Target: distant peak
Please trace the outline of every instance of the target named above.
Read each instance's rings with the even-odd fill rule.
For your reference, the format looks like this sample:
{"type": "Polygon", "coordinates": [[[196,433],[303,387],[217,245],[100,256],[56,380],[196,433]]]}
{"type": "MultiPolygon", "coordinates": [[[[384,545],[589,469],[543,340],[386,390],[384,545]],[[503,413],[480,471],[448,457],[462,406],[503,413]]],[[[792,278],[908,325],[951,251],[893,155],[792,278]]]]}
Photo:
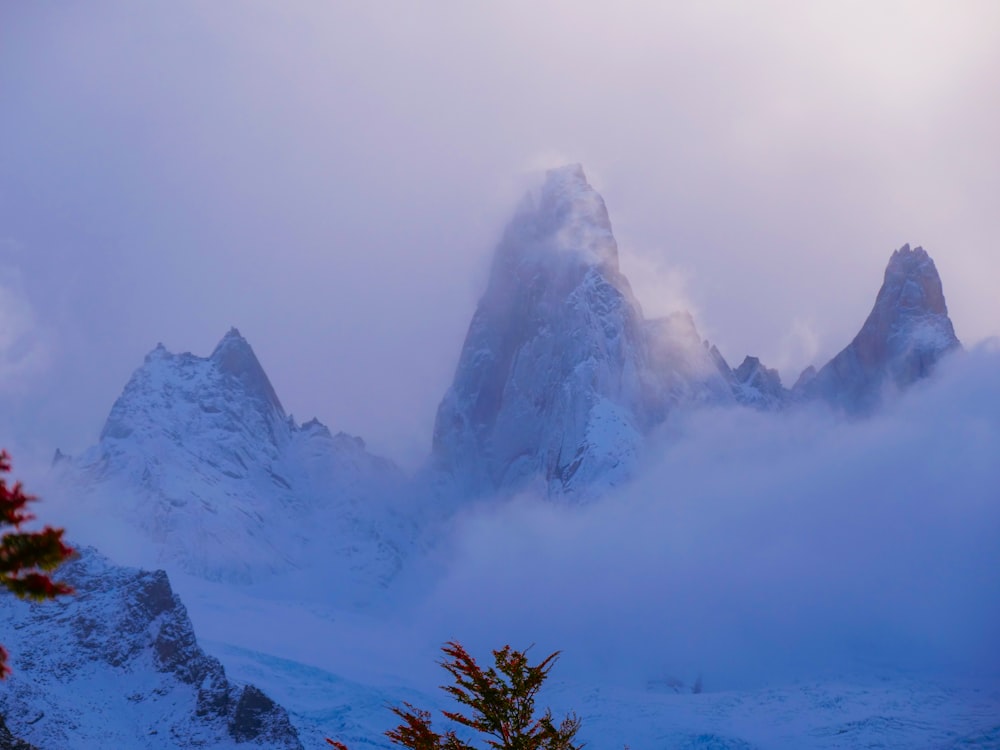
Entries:
{"type": "Polygon", "coordinates": [[[883,287],[880,291],[876,306],[887,306],[895,310],[914,310],[943,315],[947,314],[940,276],[932,259],[924,249],[918,246],[912,249],[909,244],[905,244],[893,252],[886,269],[883,287]]]}
{"type": "Polygon", "coordinates": [[[541,200],[542,204],[570,206],[574,205],[592,211],[596,207],[595,202],[599,200],[601,210],[605,215],[603,201],[587,180],[581,164],[576,163],[547,170],[541,188],[541,200]]]}
{"type": "Polygon", "coordinates": [[[886,267],[883,283],[878,293],[872,310],[852,342],[829,362],[810,381],[800,377],[799,389],[816,393],[854,412],[862,413],[870,410],[880,402],[882,385],[888,377],[900,389],[928,375],[941,357],[960,346],[947,310],[941,279],[933,260],[922,247],[905,244],[893,252],[886,267]]]}
{"type": "Polygon", "coordinates": [[[249,343],[240,333],[236,327],[232,327],[222,338],[217,345],[210,356],[210,359],[219,362],[224,359],[236,357],[252,361],[256,364],[256,357],[249,343]]]}
{"type": "Polygon", "coordinates": [[[905,265],[920,264],[930,260],[930,256],[920,245],[913,248],[907,243],[903,245],[892,253],[889,264],[891,267],[895,265],[905,265]]]}
{"type": "Polygon", "coordinates": [[[238,379],[253,392],[270,404],[280,413],[285,413],[268,378],[250,345],[234,326],[225,334],[209,358],[221,371],[238,379]]]}
{"type": "Polygon", "coordinates": [[[231,327],[222,338],[216,348],[217,350],[225,345],[234,344],[239,344],[248,345],[246,339],[241,334],[237,327],[231,327]]]}
{"type": "Polygon", "coordinates": [[[574,185],[589,186],[581,163],[573,163],[549,169],[545,172],[545,183],[552,186],[563,185],[574,185]]]}
{"type": "Polygon", "coordinates": [[[169,359],[171,355],[162,342],[159,342],[154,349],[147,354],[144,361],[150,363],[156,360],[169,359]]]}
{"type": "Polygon", "coordinates": [[[507,252],[523,257],[529,252],[537,258],[569,257],[581,260],[587,265],[618,272],[618,252],[606,206],[602,197],[589,183],[580,164],[570,164],[546,171],[539,186],[530,191],[520,206],[506,233],[507,252]]]}

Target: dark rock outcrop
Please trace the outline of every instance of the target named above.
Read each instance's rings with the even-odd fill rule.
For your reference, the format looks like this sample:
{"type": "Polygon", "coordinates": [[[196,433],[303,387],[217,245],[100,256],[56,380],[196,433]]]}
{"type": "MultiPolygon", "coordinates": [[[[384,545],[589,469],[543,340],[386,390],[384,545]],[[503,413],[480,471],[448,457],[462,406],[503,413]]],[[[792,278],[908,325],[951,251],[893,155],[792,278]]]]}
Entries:
{"type": "Polygon", "coordinates": [[[7,716],[14,732],[44,747],[111,747],[150,748],[185,747],[227,748],[236,743],[276,749],[301,750],[301,744],[286,712],[253,686],[237,686],[228,681],[222,664],[199,647],[187,612],[163,571],[144,571],[116,566],[87,548],[78,559],[60,568],[60,577],[73,586],[76,594],[54,601],[30,605],[5,599],[0,605],[4,625],[1,636],[12,654],[14,674],[0,686],[0,713],[7,716]]]}
{"type": "Polygon", "coordinates": [[[892,254],[873,308],[854,340],[811,378],[800,383],[795,394],[805,398],[820,398],[850,413],[869,413],[880,403],[886,389],[902,390],[930,374],[940,358],[961,347],[947,310],[941,280],[933,261],[923,248],[904,246],[892,254]]]}

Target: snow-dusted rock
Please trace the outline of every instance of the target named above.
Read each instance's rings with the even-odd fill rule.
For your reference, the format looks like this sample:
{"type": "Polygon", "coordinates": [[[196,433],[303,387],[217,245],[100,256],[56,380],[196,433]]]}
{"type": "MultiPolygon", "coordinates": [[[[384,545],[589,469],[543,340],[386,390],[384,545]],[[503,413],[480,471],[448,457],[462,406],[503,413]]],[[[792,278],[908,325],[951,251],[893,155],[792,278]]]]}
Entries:
{"type": "Polygon", "coordinates": [[[230,683],[220,662],[201,651],[185,608],[162,571],[145,571],[115,566],[92,549],[84,549],[80,557],[59,569],[59,577],[74,586],[76,594],[33,605],[8,597],[0,599],[0,637],[11,653],[13,675],[0,685],[0,713],[6,716],[11,732],[41,748],[89,749],[94,747],[149,749],[188,747],[227,750],[243,747],[301,750],[302,746],[286,712],[253,685],[241,686],[230,683]]]}
{"type": "Polygon", "coordinates": [[[601,478],[612,484],[626,476],[640,441],[644,336],[641,313],[626,279],[619,273],[617,247],[603,199],[587,182],[581,166],[574,165],[549,171],[540,190],[524,199],[496,249],[489,282],[471,323],[452,385],[439,407],[434,432],[434,455],[439,465],[465,477],[471,489],[515,488],[541,476],[551,492],[568,492],[601,478]]]}
{"type": "Polygon", "coordinates": [[[0,750],[38,750],[36,747],[14,736],[10,731],[2,715],[0,715],[0,750]]]}
{"type": "Polygon", "coordinates": [[[703,342],[690,315],[684,312],[654,320],[645,320],[628,282],[619,270],[617,246],[603,199],[587,182],[579,164],[548,171],[539,192],[526,196],[496,248],[490,279],[471,323],[451,387],[439,407],[434,432],[435,464],[456,476],[468,492],[518,489],[540,479],[549,494],[594,495],[629,478],[646,435],[676,407],[745,402],[769,406],[784,390],[770,382],[770,370],[738,380],[717,350],[703,342]]]}
{"type": "Polygon", "coordinates": [[[541,478],[549,494],[595,494],[626,479],[632,472],[646,434],[678,406],[777,400],[774,385],[757,377],[738,382],[720,354],[701,340],[691,316],[684,312],[654,320],[645,320],[628,282],[619,270],[617,246],[603,199],[588,183],[579,164],[548,171],[539,192],[526,196],[497,246],[488,285],[471,323],[451,387],[439,407],[434,433],[434,457],[437,465],[456,476],[468,492],[517,489],[541,478]]]}
{"type": "Polygon", "coordinates": [[[249,343],[233,328],[208,358],[168,352],[161,344],[148,355],[113,406],[98,444],[75,461],[56,463],[87,516],[108,519],[102,526],[84,522],[79,527],[97,532],[87,539],[113,555],[120,547],[114,536],[100,533],[115,522],[138,531],[138,538],[156,554],[137,563],[177,566],[190,573],[212,579],[251,582],[278,572],[301,568],[322,559],[336,580],[338,574],[366,577],[373,582],[385,582],[399,566],[400,553],[391,537],[393,523],[382,523],[385,499],[403,480],[393,463],[368,453],[361,439],[332,433],[315,419],[301,426],[287,415],[249,343]]]}
{"type": "Polygon", "coordinates": [[[819,397],[851,413],[868,413],[878,405],[886,389],[902,389],[927,376],[942,357],[961,347],[948,314],[940,278],[933,261],[923,248],[905,245],[892,254],[873,309],[854,340],[811,378],[800,381],[795,393],[804,398],[819,397]]]}
{"type": "Polygon", "coordinates": [[[731,383],[736,400],[743,404],[758,408],[773,409],[782,407],[788,400],[789,392],[783,387],[778,371],[764,366],[757,357],[747,356],[738,368],[732,371],[731,383]]]}

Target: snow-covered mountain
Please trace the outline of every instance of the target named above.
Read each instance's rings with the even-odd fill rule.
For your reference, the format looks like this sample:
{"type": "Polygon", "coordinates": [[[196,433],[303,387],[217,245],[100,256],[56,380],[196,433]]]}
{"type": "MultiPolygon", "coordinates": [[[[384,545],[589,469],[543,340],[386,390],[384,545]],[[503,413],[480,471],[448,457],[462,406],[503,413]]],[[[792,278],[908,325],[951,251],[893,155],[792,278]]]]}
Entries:
{"type": "MultiPolygon", "coordinates": [[[[619,266],[617,246],[605,204],[577,164],[552,171],[520,205],[496,249],[489,281],[468,330],[451,386],[438,407],[428,470],[407,478],[390,461],[370,454],[360,438],[333,433],[315,419],[300,425],[288,414],[248,342],[233,328],[208,357],[169,353],[161,344],[148,355],[115,403],[96,445],[74,460],[57,453],[57,469],[66,479],[70,532],[116,558],[193,575],[211,593],[240,590],[239,597],[274,596],[261,608],[276,622],[294,601],[308,633],[332,611],[342,612],[394,581],[412,553],[435,535],[434,523],[477,496],[539,488],[545,496],[592,500],[633,477],[654,432],[677,413],[705,407],[778,411],[821,400],[852,413],[871,412],[887,389],[902,389],[929,374],[940,359],[958,347],[935,266],[923,249],[905,246],[892,255],[875,308],[852,343],[817,372],[810,367],[789,390],[775,371],[749,355],[735,369],[702,337],[688,312],[647,320],[619,266]],[[309,593],[308,602],[295,599],[298,588],[309,593]]],[[[19,677],[0,689],[0,712],[7,715],[14,733],[43,748],[66,747],[72,730],[100,740],[91,746],[166,747],[229,747],[232,742],[264,742],[267,747],[297,747],[286,716],[256,689],[232,687],[218,664],[199,650],[186,615],[163,574],[119,568],[89,552],[66,569],[78,597],[29,609],[15,602],[0,638],[12,651],[19,677]],[[74,696],[86,685],[98,686],[82,700],[74,696]]],[[[313,715],[293,714],[310,732],[356,726],[326,705],[313,715]]],[[[301,698],[300,669],[254,666],[301,698]]],[[[192,613],[218,610],[195,598],[192,613]]],[[[703,746],[751,747],[750,743],[720,744],[710,737],[703,746]]],[[[237,645],[215,630],[212,637],[229,648],[237,645]]],[[[377,726],[367,714],[357,726],[377,726]]]]}
{"type": "Polygon", "coordinates": [[[578,493],[623,482],[632,472],[644,436],[677,401],[732,400],[714,360],[700,340],[689,316],[682,315],[658,321],[645,321],[628,282],[619,269],[617,245],[603,198],[590,186],[579,164],[548,171],[539,191],[527,194],[505,231],[494,255],[490,279],[468,330],[452,385],[439,407],[434,430],[434,456],[438,465],[465,479],[467,490],[483,492],[518,488],[540,478],[551,494],[578,493]]]}
{"type": "MultiPolygon", "coordinates": [[[[391,462],[368,453],[361,438],[332,433],[315,419],[300,426],[286,412],[248,342],[234,329],[228,332],[209,357],[171,353],[160,344],[147,356],[112,408],[97,445],[76,460],[57,462],[69,480],[81,511],[103,520],[97,532],[120,523],[139,532],[134,547],[146,546],[155,551],[154,560],[138,559],[147,564],[177,564],[185,571],[207,578],[246,582],[323,561],[334,572],[374,584],[386,582],[400,566],[396,517],[386,506],[388,496],[402,484],[402,474],[391,462]]],[[[120,547],[109,535],[92,539],[103,546],[120,547]]]]}
{"type": "Polygon", "coordinates": [[[0,618],[4,622],[3,639],[12,656],[13,675],[0,684],[0,714],[6,717],[11,733],[43,749],[89,750],[96,747],[147,749],[194,747],[216,750],[234,750],[239,747],[302,750],[302,745],[286,711],[253,685],[233,685],[219,660],[205,654],[197,643],[190,619],[163,571],[150,572],[116,566],[91,549],[84,549],[79,558],[63,566],[58,574],[75,588],[75,594],[52,601],[28,605],[10,597],[0,598],[0,618]]]}
{"type": "Polygon", "coordinates": [[[961,346],[947,311],[941,280],[933,261],[922,247],[912,248],[907,244],[893,253],[886,269],[883,283],[871,312],[854,340],[811,378],[805,373],[794,390],[804,398],[821,398],[849,412],[856,413],[870,412],[877,406],[887,388],[900,390],[929,375],[940,359],[961,346]]]}
{"type": "Polygon", "coordinates": [[[937,360],[959,345],[946,309],[940,279],[926,251],[905,246],[893,254],[874,309],[854,342],[817,373],[808,369],[791,391],[782,385],[779,374],[751,356],[732,369],[718,351],[701,340],[691,316],[683,311],[659,320],[646,320],[628,282],[619,270],[617,246],[604,200],[589,184],[579,164],[548,171],[539,190],[525,197],[496,248],[488,284],[469,327],[452,384],[439,407],[434,430],[434,461],[455,477],[466,492],[479,493],[518,489],[540,480],[548,494],[594,495],[631,477],[647,434],[678,407],[739,404],[762,409],[780,409],[795,401],[819,398],[851,411],[871,410],[887,383],[900,389],[927,375],[937,360]]]}

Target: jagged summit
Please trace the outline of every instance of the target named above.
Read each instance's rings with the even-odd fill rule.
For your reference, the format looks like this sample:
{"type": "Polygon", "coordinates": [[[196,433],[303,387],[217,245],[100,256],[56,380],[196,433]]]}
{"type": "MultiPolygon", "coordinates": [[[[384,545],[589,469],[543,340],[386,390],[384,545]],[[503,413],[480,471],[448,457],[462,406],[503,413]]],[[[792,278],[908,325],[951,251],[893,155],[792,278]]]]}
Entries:
{"type": "Polygon", "coordinates": [[[464,475],[480,488],[511,487],[539,475],[557,492],[626,464],[634,446],[642,388],[640,373],[644,349],[641,314],[627,281],[618,271],[617,246],[603,199],[588,183],[579,164],[548,171],[539,189],[527,194],[504,232],[495,253],[489,281],[469,328],[452,385],[439,407],[434,432],[434,455],[438,464],[464,475]]]}
{"type": "Polygon", "coordinates": [[[299,427],[285,412],[251,346],[235,328],[229,331],[208,357],[170,353],[162,345],[153,350],[133,375],[113,406],[98,443],[65,469],[83,472],[77,483],[98,502],[115,496],[112,514],[137,527],[158,554],[156,564],[179,564],[185,571],[209,578],[248,581],[309,564],[313,553],[304,542],[303,525],[322,516],[329,528],[355,528],[342,547],[324,541],[330,553],[355,566],[357,556],[370,555],[370,575],[385,578],[397,567],[398,551],[379,537],[370,520],[361,518],[365,498],[380,496],[401,479],[396,466],[367,452],[362,440],[331,431],[314,419],[299,427]]]}
{"type": "Polygon", "coordinates": [[[911,249],[908,243],[900,248],[894,251],[887,266],[883,285],[879,293],[873,314],[883,309],[893,310],[900,314],[925,314],[948,315],[941,280],[933,260],[921,246],[911,249]]]}
{"type": "Polygon", "coordinates": [[[617,246],[604,200],[589,184],[579,164],[548,171],[539,189],[524,198],[496,248],[490,279],[469,328],[452,385],[439,407],[434,433],[435,464],[469,481],[473,492],[515,488],[541,478],[550,493],[594,492],[624,480],[631,472],[644,436],[678,401],[732,398],[710,352],[704,347],[689,315],[647,322],[626,278],[619,271],[617,246]]]}
{"type": "Polygon", "coordinates": [[[208,359],[218,366],[219,371],[235,378],[242,382],[248,392],[254,394],[275,409],[277,413],[284,415],[284,410],[272,385],[250,345],[237,328],[232,327],[220,341],[208,359]]]}
{"type": "Polygon", "coordinates": [[[139,750],[163,750],[181,748],[302,750],[303,745],[286,711],[255,686],[232,683],[221,663],[201,649],[187,611],[163,570],[147,571],[117,566],[91,548],[81,547],[73,541],[79,555],[60,568],[60,577],[74,587],[75,595],[43,606],[28,606],[6,596],[0,604],[5,644],[11,646],[16,668],[0,693],[0,712],[11,722],[11,728],[40,748],[133,748],[139,750]]]}
{"type": "Polygon", "coordinates": [[[514,262],[522,262],[534,256],[539,259],[561,253],[568,259],[587,266],[596,266],[607,272],[618,273],[618,248],[613,234],[610,220],[603,198],[588,182],[581,165],[572,164],[547,171],[539,188],[526,195],[508,228],[497,254],[498,261],[509,255],[514,262]]]}
{"type": "Polygon", "coordinates": [[[787,397],[787,391],[782,385],[779,373],[774,369],[766,367],[758,357],[748,355],[738,367],[732,371],[732,382],[734,394],[739,402],[751,406],[766,408],[775,408],[783,405],[787,397]]]}
{"type": "Polygon", "coordinates": [[[122,394],[116,401],[101,433],[101,439],[127,437],[136,431],[172,421],[196,404],[206,414],[232,412],[236,403],[243,412],[244,403],[255,403],[265,430],[273,434],[273,424],[287,419],[280,401],[252,348],[234,327],[221,339],[209,357],[200,357],[190,353],[172,354],[160,343],[146,356],[142,367],[135,371],[122,394]]]}
{"type": "Polygon", "coordinates": [[[941,357],[960,346],[947,310],[940,277],[933,261],[924,249],[906,244],[892,253],[873,308],[854,340],[817,373],[815,377],[802,384],[801,389],[806,396],[819,396],[851,412],[865,412],[877,405],[886,386],[903,388],[928,375],[941,357]]]}

